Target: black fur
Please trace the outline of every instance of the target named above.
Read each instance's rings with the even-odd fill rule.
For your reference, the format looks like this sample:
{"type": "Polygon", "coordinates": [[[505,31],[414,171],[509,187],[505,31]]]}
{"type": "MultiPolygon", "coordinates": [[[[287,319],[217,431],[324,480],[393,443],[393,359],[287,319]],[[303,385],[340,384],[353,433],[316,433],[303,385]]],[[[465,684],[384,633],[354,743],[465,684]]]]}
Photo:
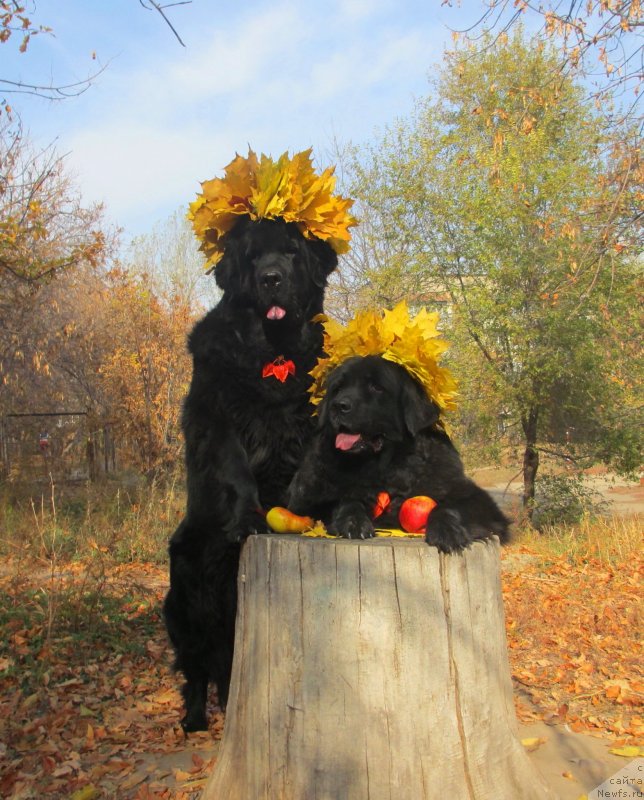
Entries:
{"type": "Polygon", "coordinates": [[[465,476],[461,460],[449,437],[436,424],[440,418],[438,408],[428,400],[422,388],[403,367],[377,356],[350,358],[330,374],[326,384],[326,393],[319,409],[319,425],[315,438],[289,488],[288,506],[292,511],[322,519],[331,533],[349,538],[368,538],[374,535],[373,509],[379,492],[389,492],[391,504],[386,514],[378,518],[378,527],[399,527],[398,514],[403,501],[411,496],[426,495],[437,501],[437,507],[430,513],[425,540],[445,552],[459,551],[476,539],[488,538],[495,533],[503,543],[508,540],[508,521],[489,494],[465,476]],[[344,441],[340,450],[338,433],[344,441]]]}
{"type": "Polygon", "coordinates": [[[170,589],[164,604],[165,623],[176,652],[176,667],[184,672],[186,714],[182,722],[186,732],[207,728],[205,709],[208,681],[215,681],[221,706],[227,702],[232,660],[237,597],[236,584],[241,541],[250,534],[265,532],[264,509],[285,503],[285,492],[314,430],[308,398],[309,376],[322,347],[321,325],[311,320],[321,312],[327,276],[337,264],[337,256],[325,242],[305,239],[295,225],[277,221],[242,219],[225,238],[225,255],[215,269],[216,280],[223,292],[222,300],[194,328],[188,340],[193,359],[193,376],[181,419],[187,450],[187,513],[170,541],[170,589]],[[294,362],[296,372],[282,383],[273,376],[262,377],[263,366],[281,356],[294,362]],[[276,306],[286,312],[282,319],[268,319],[267,312],[276,306]]]}

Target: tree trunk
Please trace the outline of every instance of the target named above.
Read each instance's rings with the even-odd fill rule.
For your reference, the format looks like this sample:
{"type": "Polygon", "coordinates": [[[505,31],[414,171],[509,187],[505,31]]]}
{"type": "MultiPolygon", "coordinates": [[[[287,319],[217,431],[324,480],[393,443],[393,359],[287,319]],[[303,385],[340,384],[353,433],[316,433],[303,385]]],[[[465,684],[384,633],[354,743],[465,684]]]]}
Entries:
{"type": "Polygon", "coordinates": [[[522,423],[525,439],[525,446],[523,462],[523,479],[524,483],[523,502],[523,506],[527,510],[528,518],[531,520],[534,508],[535,488],[536,477],[539,466],[539,453],[536,448],[538,416],[538,409],[532,408],[529,412],[527,417],[522,419],[522,423]]]}
{"type": "Polygon", "coordinates": [[[250,537],[244,547],[240,567],[236,642],[231,689],[221,752],[201,800],[452,800],[551,800],[555,798],[529,760],[517,737],[500,587],[498,542],[478,542],[461,555],[445,556],[418,540],[380,539],[365,542],[269,535],[250,537]]]}

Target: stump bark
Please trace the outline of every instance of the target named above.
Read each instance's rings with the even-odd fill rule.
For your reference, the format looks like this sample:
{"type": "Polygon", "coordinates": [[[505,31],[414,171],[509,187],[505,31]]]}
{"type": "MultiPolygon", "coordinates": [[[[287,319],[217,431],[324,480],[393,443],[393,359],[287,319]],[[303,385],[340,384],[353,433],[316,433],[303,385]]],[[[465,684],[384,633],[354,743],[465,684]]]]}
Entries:
{"type": "Polygon", "coordinates": [[[202,796],[205,800],[468,800],[549,800],[555,797],[528,758],[518,739],[507,650],[499,572],[499,543],[479,541],[462,554],[446,556],[417,540],[381,539],[363,542],[270,535],[249,537],[240,562],[238,607],[233,675],[221,752],[202,796]]]}

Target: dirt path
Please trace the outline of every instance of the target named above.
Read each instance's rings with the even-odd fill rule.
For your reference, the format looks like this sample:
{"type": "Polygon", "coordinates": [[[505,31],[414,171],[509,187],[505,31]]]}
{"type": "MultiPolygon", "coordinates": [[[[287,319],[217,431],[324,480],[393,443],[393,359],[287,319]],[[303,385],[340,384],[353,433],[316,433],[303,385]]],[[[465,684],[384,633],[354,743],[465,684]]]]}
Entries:
{"type": "MultiPolygon", "coordinates": [[[[599,493],[608,504],[609,513],[620,515],[628,515],[644,512],[644,478],[640,481],[630,481],[608,474],[586,475],[586,481],[589,488],[599,493]]],[[[488,490],[500,505],[511,514],[517,514],[521,507],[522,482],[516,468],[503,469],[493,468],[482,468],[471,472],[472,477],[484,488],[488,490]]]]}
{"type": "Polygon", "coordinates": [[[546,740],[537,749],[529,753],[529,757],[536,765],[548,783],[557,793],[562,800],[577,800],[591,791],[628,764],[629,760],[610,753],[609,749],[615,744],[601,738],[575,733],[560,725],[551,726],[541,722],[518,726],[521,739],[530,738],[546,740]]]}

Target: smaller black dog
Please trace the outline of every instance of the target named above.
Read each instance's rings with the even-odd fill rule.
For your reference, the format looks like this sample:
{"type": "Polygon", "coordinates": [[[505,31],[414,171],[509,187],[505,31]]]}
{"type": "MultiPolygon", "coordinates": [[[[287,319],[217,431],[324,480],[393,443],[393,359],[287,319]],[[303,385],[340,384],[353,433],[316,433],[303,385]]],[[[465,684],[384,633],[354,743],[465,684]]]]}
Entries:
{"type": "Polygon", "coordinates": [[[425,537],[427,542],[444,552],[459,551],[475,540],[497,535],[503,544],[509,539],[509,522],[489,494],[465,476],[461,460],[449,437],[439,426],[439,408],[428,399],[421,385],[401,366],[377,356],[357,356],[349,359],[330,373],[326,385],[326,393],[319,407],[319,423],[316,435],[289,487],[289,509],[296,513],[313,516],[324,521],[330,533],[348,538],[366,539],[374,535],[373,511],[379,493],[386,492],[392,497],[389,507],[378,519],[378,527],[399,527],[398,514],[404,499],[425,494],[438,503],[429,516],[425,537]]]}

